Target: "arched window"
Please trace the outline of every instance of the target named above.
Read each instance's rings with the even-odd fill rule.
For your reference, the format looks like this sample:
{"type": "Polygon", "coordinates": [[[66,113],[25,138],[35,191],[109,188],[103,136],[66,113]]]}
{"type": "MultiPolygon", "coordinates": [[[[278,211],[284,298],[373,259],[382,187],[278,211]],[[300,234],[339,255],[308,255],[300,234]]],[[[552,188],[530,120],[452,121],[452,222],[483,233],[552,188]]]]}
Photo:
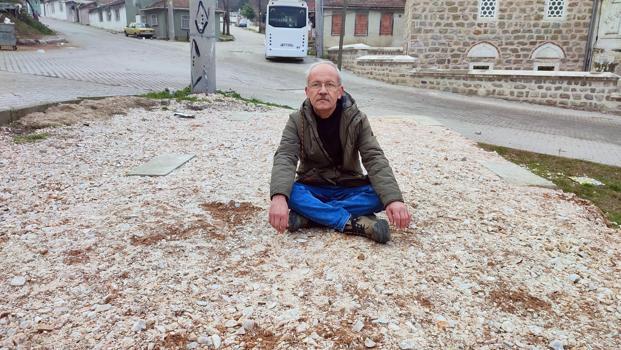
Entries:
{"type": "Polygon", "coordinates": [[[566,58],[565,54],[562,48],[556,44],[550,43],[545,43],[534,50],[530,59],[534,61],[534,70],[543,71],[558,71],[560,68],[561,59],[562,60],[566,58]]]}
{"type": "Polygon", "coordinates": [[[469,69],[480,70],[493,70],[495,62],[499,59],[500,55],[498,49],[493,45],[489,43],[483,42],[475,45],[469,49],[467,55],[467,59],[469,63],[469,69]]]}

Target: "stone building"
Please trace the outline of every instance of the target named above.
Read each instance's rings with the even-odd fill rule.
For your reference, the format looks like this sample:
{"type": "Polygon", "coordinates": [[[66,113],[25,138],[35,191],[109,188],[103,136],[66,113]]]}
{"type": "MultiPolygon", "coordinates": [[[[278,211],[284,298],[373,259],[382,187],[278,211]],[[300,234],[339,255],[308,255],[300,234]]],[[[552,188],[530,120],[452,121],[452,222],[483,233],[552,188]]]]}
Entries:
{"type": "Polygon", "coordinates": [[[593,53],[593,60],[592,69],[598,71],[612,71],[617,74],[621,74],[621,1],[617,0],[598,0],[597,15],[597,26],[595,42],[595,47],[593,53]]]}
{"type": "Polygon", "coordinates": [[[589,38],[589,32],[593,27],[592,14],[593,0],[407,0],[406,5],[407,29],[406,53],[417,58],[417,67],[423,69],[540,70],[544,71],[555,70],[582,71],[586,69],[585,54],[589,38]]]}

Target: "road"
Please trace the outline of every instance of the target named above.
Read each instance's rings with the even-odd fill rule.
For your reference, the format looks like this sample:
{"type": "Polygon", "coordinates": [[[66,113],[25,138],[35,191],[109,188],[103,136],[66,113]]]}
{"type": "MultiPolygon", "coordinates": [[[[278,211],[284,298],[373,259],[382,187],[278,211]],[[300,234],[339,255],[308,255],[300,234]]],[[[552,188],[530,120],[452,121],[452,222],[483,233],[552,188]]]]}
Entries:
{"type": "MultiPolygon", "coordinates": [[[[135,94],[167,88],[181,88],[189,84],[189,43],[136,39],[77,24],[46,19],[46,23],[66,36],[70,42],[62,48],[39,51],[0,52],[0,109],[18,108],[37,103],[67,100],[79,97],[135,94]]],[[[354,96],[361,108],[371,116],[428,116],[473,140],[548,154],[559,155],[621,166],[621,117],[597,113],[577,111],[440,92],[392,85],[356,76],[346,71],[343,74],[345,89],[354,96]]],[[[217,88],[221,90],[234,90],[244,96],[297,107],[304,98],[304,71],[318,59],[310,57],[301,62],[266,61],[263,57],[263,36],[244,29],[232,28],[236,41],[217,43],[217,88]]]]}

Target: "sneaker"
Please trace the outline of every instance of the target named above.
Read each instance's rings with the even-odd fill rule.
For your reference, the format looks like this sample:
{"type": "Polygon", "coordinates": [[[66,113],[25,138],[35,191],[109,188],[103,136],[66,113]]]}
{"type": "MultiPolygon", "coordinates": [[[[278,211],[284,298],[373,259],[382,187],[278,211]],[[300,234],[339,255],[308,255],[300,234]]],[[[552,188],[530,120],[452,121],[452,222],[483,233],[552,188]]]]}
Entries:
{"type": "Polygon", "coordinates": [[[312,222],[308,219],[298,214],[292,210],[289,211],[288,226],[288,231],[291,232],[295,232],[299,230],[299,229],[308,228],[312,227],[312,222]]]}
{"type": "Polygon", "coordinates": [[[362,216],[350,219],[346,225],[343,233],[365,237],[379,243],[384,244],[390,240],[390,232],[388,222],[383,219],[378,219],[373,215],[369,216],[362,216]]]}

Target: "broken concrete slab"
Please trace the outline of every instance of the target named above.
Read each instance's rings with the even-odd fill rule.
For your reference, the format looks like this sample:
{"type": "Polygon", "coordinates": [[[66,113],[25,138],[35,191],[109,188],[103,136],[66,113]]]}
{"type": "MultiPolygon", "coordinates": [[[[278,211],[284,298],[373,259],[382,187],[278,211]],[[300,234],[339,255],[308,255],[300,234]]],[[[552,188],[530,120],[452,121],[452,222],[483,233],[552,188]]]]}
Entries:
{"type": "Polygon", "coordinates": [[[429,126],[443,126],[443,124],[437,120],[431,117],[420,115],[416,115],[415,117],[414,115],[414,120],[418,123],[422,125],[429,126]]]}
{"type": "Polygon", "coordinates": [[[482,161],[479,163],[488,169],[493,172],[501,178],[509,183],[524,186],[532,186],[550,188],[556,188],[556,185],[550,181],[538,176],[516,164],[506,161],[482,161]]]}
{"type": "Polygon", "coordinates": [[[195,157],[195,155],[175,154],[163,154],[152,159],[148,162],[137,167],[131,170],[127,173],[127,176],[165,176],[195,157]]]}
{"type": "Polygon", "coordinates": [[[571,176],[573,177],[568,177],[575,182],[580,184],[581,185],[602,186],[606,185],[605,184],[598,180],[591,178],[583,176],[571,176]]]}

